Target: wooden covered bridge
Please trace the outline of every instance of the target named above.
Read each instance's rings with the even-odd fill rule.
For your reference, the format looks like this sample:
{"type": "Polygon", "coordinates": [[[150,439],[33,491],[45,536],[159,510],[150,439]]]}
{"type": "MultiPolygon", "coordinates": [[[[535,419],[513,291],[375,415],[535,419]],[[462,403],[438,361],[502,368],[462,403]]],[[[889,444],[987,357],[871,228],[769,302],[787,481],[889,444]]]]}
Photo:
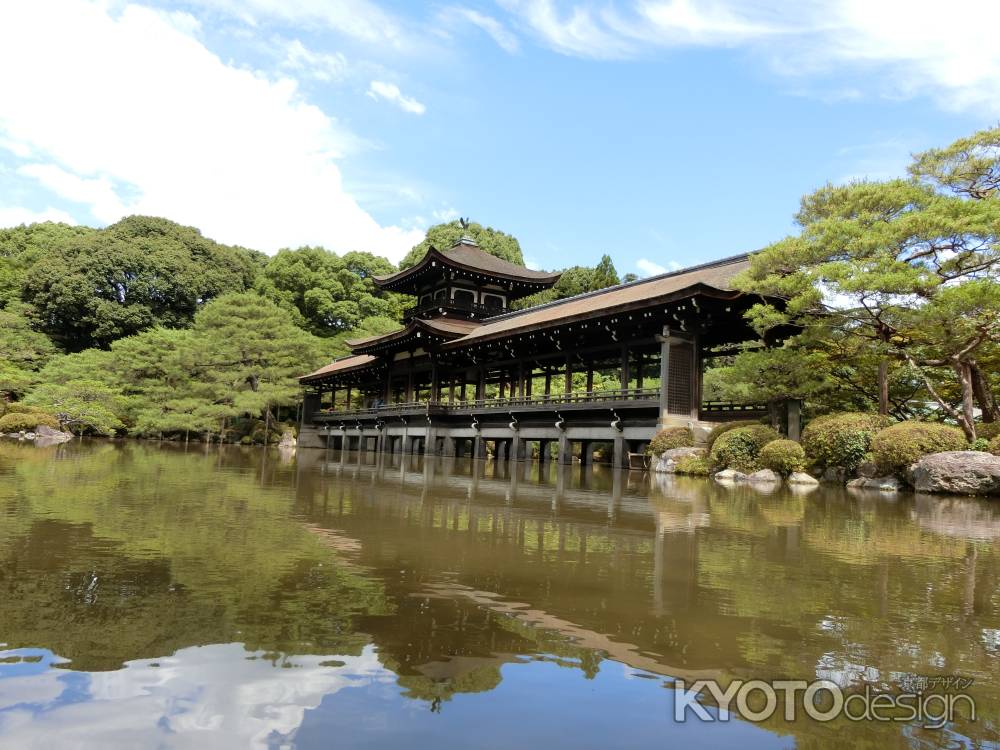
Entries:
{"type": "Polygon", "coordinates": [[[627,466],[629,451],[639,451],[662,426],[689,426],[703,436],[715,421],[762,417],[763,406],[709,403],[701,399],[704,362],[755,336],[742,315],[755,300],[731,288],[732,278],[748,266],[747,256],[738,256],[516,311],[510,303],[554,285],[560,274],[533,270],[493,257],[466,237],[446,252],[432,248],[417,265],[374,281],[384,289],[413,295],[417,302],[404,313],[404,327],[388,334],[347,342],[354,352],[300,379],[307,390],[299,446],[486,457],[488,450],[498,459],[524,459],[535,442],[542,460],[548,459],[551,443],[558,446],[554,459],[568,464],[576,452],[589,463],[595,444],[606,444],[615,466],[627,466]]]}

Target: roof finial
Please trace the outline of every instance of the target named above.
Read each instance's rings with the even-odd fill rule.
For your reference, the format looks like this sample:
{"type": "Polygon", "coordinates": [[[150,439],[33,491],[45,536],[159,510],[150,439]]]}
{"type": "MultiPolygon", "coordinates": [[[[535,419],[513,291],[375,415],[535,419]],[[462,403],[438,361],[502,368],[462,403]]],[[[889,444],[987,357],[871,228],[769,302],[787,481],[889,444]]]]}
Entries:
{"type": "Polygon", "coordinates": [[[463,230],[463,234],[459,240],[459,244],[477,245],[476,241],[468,233],[471,222],[470,217],[459,217],[459,222],[463,230]]]}

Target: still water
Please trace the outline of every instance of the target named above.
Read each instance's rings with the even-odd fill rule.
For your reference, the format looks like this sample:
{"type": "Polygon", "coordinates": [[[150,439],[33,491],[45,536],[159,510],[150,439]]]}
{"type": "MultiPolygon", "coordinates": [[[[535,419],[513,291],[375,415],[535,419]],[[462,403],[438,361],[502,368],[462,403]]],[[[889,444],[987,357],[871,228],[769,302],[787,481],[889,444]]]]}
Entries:
{"type": "Polygon", "coordinates": [[[47,449],[0,443],[0,747],[401,747],[572,748],[663,747],[996,747],[1000,720],[1000,504],[977,500],[855,494],[837,488],[766,494],[699,481],[576,467],[483,464],[464,459],[385,458],[315,451],[288,455],[238,448],[76,442],[47,449]],[[829,679],[847,688],[887,686],[921,676],[969,678],[979,716],[932,730],[915,723],[771,718],[762,722],[673,720],[677,679],[829,679]]]}

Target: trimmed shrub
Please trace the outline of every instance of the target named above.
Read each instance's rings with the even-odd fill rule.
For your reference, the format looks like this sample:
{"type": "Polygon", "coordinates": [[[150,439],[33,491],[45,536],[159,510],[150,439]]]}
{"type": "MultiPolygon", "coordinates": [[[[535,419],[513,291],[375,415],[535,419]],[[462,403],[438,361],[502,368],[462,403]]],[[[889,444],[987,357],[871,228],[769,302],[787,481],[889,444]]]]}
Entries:
{"type": "Polygon", "coordinates": [[[975,425],[977,437],[980,438],[984,438],[989,441],[994,439],[1000,437],[1000,422],[994,422],[990,423],[980,423],[975,425]]]}
{"type": "Polygon", "coordinates": [[[44,414],[44,411],[36,407],[25,405],[20,402],[4,402],[0,401],[0,415],[15,414],[44,414]]]}
{"type": "Polygon", "coordinates": [[[676,462],[675,471],[676,474],[700,476],[708,476],[711,472],[711,464],[707,456],[689,456],[682,458],[676,462]]]}
{"type": "Polygon", "coordinates": [[[731,421],[717,424],[711,429],[706,438],[706,450],[710,453],[717,439],[723,434],[734,429],[754,425],[754,422],[742,421],[731,421]]]}
{"type": "Polygon", "coordinates": [[[787,476],[792,473],[803,469],[806,463],[804,450],[798,442],[786,439],[779,439],[766,444],[761,450],[758,463],[764,468],[769,469],[783,476],[787,476]]]}
{"type": "Polygon", "coordinates": [[[991,440],[988,445],[988,451],[995,455],[1000,456],[1000,435],[999,435],[991,440]]]}
{"type": "Polygon", "coordinates": [[[664,451],[682,447],[694,447],[694,439],[692,431],[686,427],[672,427],[660,430],[651,440],[647,449],[647,455],[660,456],[664,451]]]}
{"type": "Polygon", "coordinates": [[[43,425],[55,429],[60,429],[60,424],[56,418],[44,413],[15,413],[7,414],[0,418],[0,433],[33,432],[38,426],[43,425]]]}
{"type": "Polygon", "coordinates": [[[968,446],[964,433],[958,428],[939,423],[911,422],[903,422],[891,426],[881,431],[873,438],[871,446],[874,460],[881,470],[891,473],[903,473],[911,465],[926,455],[939,452],[965,450],[968,446]]]}
{"type": "Polygon", "coordinates": [[[894,420],[890,417],[875,414],[846,412],[821,416],[810,421],[803,431],[801,443],[806,456],[820,468],[833,467],[842,467],[852,473],[864,460],[871,447],[872,440],[877,433],[893,424],[894,420]]]}
{"type": "Polygon", "coordinates": [[[732,468],[744,472],[756,471],[759,467],[758,461],[761,451],[765,445],[781,437],[773,428],[762,425],[752,425],[732,429],[719,436],[713,446],[710,455],[712,466],[719,469],[732,468]]]}

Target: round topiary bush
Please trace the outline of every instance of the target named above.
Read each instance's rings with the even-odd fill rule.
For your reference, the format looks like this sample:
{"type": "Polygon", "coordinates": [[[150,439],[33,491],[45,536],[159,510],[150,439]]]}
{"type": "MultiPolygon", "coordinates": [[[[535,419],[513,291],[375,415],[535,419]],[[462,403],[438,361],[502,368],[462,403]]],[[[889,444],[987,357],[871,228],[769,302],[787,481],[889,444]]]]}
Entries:
{"type": "Polygon", "coordinates": [[[675,469],[676,474],[699,476],[708,476],[711,472],[711,464],[707,456],[688,456],[680,459],[676,462],[675,469]]]}
{"type": "Polygon", "coordinates": [[[911,422],[903,422],[888,427],[876,434],[872,441],[871,447],[874,460],[881,470],[890,473],[902,474],[911,465],[926,455],[946,451],[958,451],[967,449],[967,441],[963,432],[958,428],[939,423],[911,422]]]}
{"type": "Polygon", "coordinates": [[[779,439],[766,444],[761,450],[758,463],[764,468],[769,469],[783,476],[802,470],[806,462],[804,450],[798,442],[786,439],[779,439]]]}
{"type": "Polygon", "coordinates": [[[991,439],[988,445],[988,451],[995,455],[1000,456],[1000,435],[991,439]]]}
{"type": "Polygon", "coordinates": [[[752,426],[755,423],[746,421],[731,421],[717,424],[711,429],[706,438],[706,450],[710,453],[716,441],[721,435],[727,432],[740,427],[752,426]]]}
{"type": "Polygon", "coordinates": [[[7,414],[0,418],[0,433],[33,432],[38,426],[43,425],[55,429],[60,429],[60,424],[56,418],[44,413],[15,413],[7,414]]]}
{"type": "Polygon", "coordinates": [[[659,456],[665,451],[681,447],[694,447],[694,439],[692,431],[686,427],[671,427],[662,429],[653,437],[648,446],[647,453],[654,456],[659,456]]]}
{"type": "Polygon", "coordinates": [[[892,425],[894,421],[891,417],[874,414],[848,412],[827,415],[815,418],[803,430],[801,443],[807,458],[821,468],[832,467],[842,467],[852,472],[863,462],[871,447],[873,437],[880,431],[892,425]]]}
{"type": "Polygon", "coordinates": [[[712,465],[719,469],[733,468],[743,472],[750,472],[758,470],[760,453],[765,445],[781,437],[773,428],[762,425],[751,425],[732,429],[720,435],[713,445],[710,455],[712,465]]]}

